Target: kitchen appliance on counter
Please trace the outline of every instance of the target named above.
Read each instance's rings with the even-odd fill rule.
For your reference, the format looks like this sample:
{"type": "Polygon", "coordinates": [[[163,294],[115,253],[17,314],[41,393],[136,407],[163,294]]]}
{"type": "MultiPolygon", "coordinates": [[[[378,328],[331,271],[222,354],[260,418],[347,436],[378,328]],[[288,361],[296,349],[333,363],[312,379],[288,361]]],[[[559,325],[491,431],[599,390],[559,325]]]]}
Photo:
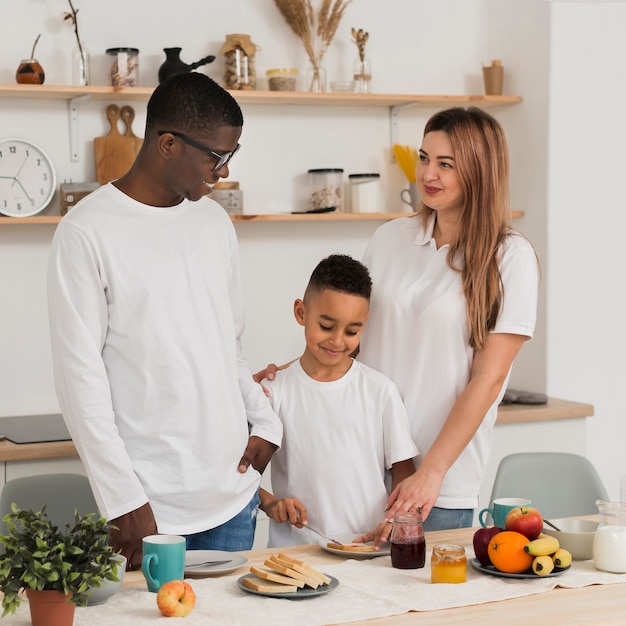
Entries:
{"type": "Polygon", "coordinates": [[[41,415],[30,415],[6,417],[0,418],[0,436],[18,444],[40,443],[62,441],[69,441],[71,438],[61,414],[43,414],[41,415]]]}

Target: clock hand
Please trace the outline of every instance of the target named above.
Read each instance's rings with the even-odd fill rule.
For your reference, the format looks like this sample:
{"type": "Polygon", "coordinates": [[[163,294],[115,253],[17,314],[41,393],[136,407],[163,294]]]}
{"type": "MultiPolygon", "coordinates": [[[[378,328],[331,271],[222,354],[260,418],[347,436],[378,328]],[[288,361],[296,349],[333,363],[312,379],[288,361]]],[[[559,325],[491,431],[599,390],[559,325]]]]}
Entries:
{"type": "Polygon", "coordinates": [[[21,172],[28,159],[28,156],[26,156],[23,161],[16,174],[14,177],[14,180],[11,186],[12,187],[16,181],[19,183],[18,179],[21,172]]]}
{"type": "Polygon", "coordinates": [[[14,180],[17,178],[14,176],[4,176],[0,175],[0,179],[10,179],[14,180]]]}
{"type": "Polygon", "coordinates": [[[28,193],[21,183],[17,177],[15,177],[15,180],[21,188],[25,195],[28,199],[30,201],[31,205],[34,205],[34,200],[30,197],[28,193]]]}

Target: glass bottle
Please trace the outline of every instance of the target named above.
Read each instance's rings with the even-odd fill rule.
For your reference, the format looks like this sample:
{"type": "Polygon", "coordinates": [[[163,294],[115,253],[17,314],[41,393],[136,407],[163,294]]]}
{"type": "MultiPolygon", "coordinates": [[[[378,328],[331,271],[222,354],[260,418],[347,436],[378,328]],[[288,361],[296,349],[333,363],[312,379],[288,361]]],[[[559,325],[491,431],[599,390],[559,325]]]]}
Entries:
{"type": "Polygon", "coordinates": [[[371,93],[371,66],[369,58],[364,56],[362,57],[358,56],[355,61],[353,68],[353,76],[355,84],[355,93],[371,93]]]}
{"type": "Polygon", "coordinates": [[[75,85],[85,86],[90,84],[90,63],[89,54],[85,45],[84,42],[81,42],[76,45],[72,53],[72,84],[75,85]]]}
{"type": "Polygon", "coordinates": [[[309,92],[322,93],[327,91],[326,75],[326,71],[324,67],[320,65],[310,65],[307,71],[307,83],[309,92]]]}
{"type": "Polygon", "coordinates": [[[466,582],[467,561],[464,547],[459,545],[446,544],[433,546],[431,561],[431,583],[461,583],[466,582]]]}
{"type": "Polygon", "coordinates": [[[404,569],[414,569],[423,568],[425,564],[426,545],[422,523],[422,518],[420,512],[412,510],[411,512],[404,514],[398,514],[394,516],[393,527],[391,537],[391,560],[393,568],[404,569]]]}
{"type": "Polygon", "coordinates": [[[620,502],[605,502],[597,499],[596,504],[599,510],[600,521],[594,537],[593,546],[593,558],[595,567],[600,570],[616,573],[626,573],[626,503],[620,502]]]}

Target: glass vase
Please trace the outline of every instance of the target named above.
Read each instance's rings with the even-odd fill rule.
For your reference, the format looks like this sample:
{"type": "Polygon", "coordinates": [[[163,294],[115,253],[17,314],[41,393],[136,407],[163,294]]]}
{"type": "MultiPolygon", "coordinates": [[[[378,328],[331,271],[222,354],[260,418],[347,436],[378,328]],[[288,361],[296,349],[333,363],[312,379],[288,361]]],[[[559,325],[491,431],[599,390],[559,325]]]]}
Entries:
{"type": "Polygon", "coordinates": [[[357,57],[354,63],[353,70],[353,77],[355,84],[355,93],[371,93],[371,67],[370,60],[366,57],[357,57]]]}
{"type": "Polygon", "coordinates": [[[320,65],[311,65],[308,70],[307,75],[307,83],[309,86],[308,91],[321,93],[326,91],[326,69],[320,65]]]}
{"type": "Polygon", "coordinates": [[[85,86],[90,84],[90,63],[89,54],[85,45],[84,42],[80,42],[80,45],[76,45],[72,53],[72,84],[75,85],[85,86]]]}

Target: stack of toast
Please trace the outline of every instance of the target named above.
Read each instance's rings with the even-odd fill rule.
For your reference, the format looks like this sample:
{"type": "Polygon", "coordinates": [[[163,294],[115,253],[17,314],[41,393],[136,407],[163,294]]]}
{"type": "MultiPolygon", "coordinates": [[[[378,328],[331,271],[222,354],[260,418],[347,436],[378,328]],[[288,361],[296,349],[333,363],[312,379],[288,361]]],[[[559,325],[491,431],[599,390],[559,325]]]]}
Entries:
{"type": "Polygon", "coordinates": [[[330,584],[331,579],[327,576],[304,562],[293,558],[283,553],[272,555],[264,561],[265,568],[250,567],[250,571],[253,575],[242,578],[241,583],[245,586],[256,591],[272,593],[296,593],[300,589],[307,587],[315,589],[321,586],[330,584]]]}

